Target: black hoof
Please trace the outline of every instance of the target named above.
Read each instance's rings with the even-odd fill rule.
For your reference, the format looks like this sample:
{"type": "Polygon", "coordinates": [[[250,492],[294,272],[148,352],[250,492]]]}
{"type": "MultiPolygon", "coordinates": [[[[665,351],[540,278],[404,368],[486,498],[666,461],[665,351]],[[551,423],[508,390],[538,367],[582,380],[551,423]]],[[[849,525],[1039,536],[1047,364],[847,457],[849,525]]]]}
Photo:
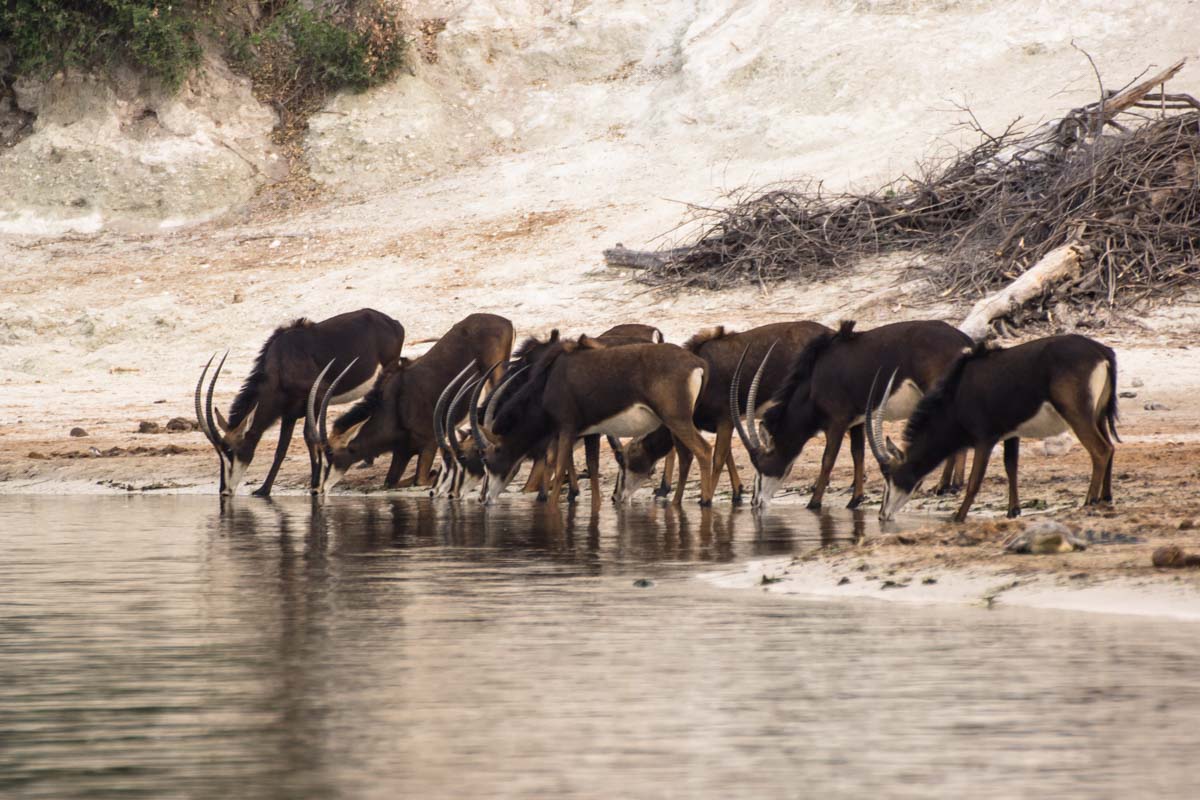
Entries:
{"type": "Polygon", "coordinates": [[[1021,508],[1012,508],[1007,511],[1007,518],[1012,519],[1021,516],[1021,508]]]}
{"type": "Polygon", "coordinates": [[[699,502],[699,506],[702,508],[708,508],[712,507],[713,503],[711,499],[707,500],[701,499],[699,502]]]}
{"type": "Polygon", "coordinates": [[[654,490],[653,497],[662,498],[668,497],[671,493],[671,486],[667,485],[661,485],[654,490]]]}
{"type": "Polygon", "coordinates": [[[737,506],[741,506],[744,502],[743,495],[743,491],[739,490],[731,494],[731,501],[732,505],[737,506]]]}
{"type": "Polygon", "coordinates": [[[548,499],[548,493],[543,489],[538,491],[536,497],[536,501],[540,503],[545,503],[548,499]]]}
{"type": "Polygon", "coordinates": [[[267,486],[263,486],[256,490],[251,493],[252,496],[262,498],[269,497],[271,489],[267,486]]]}
{"type": "Polygon", "coordinates": [[[820,510],[822,506],[821,501],[813,499],[806,505],[809,510],[820,510]]]}
{"type": "Polygon", "coordinates": [[[846,507],[848,509],[856,509],[863,503],[865,499],[865,495],[860,495],[851,498],[846,507]]]}

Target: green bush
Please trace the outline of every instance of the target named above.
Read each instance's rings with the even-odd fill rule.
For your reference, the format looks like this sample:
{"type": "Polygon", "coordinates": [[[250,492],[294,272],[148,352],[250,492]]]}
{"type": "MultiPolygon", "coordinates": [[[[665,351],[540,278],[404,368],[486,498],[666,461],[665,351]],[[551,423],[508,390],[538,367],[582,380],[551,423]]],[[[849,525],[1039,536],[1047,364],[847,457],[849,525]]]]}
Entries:
{"type": "Polygon", "coordinates": [[[200,58],[200,49],[196,41],[192,8],[159,0],[5,0],[0,5],[0,41],[8,51],[6,75],[46,74],[67,67],[89,69],[105,67],[124,61],[134,64],[172,88],[177,88],[200,58]]]}
{"type": "Polygon", "coordinates": [[[377,0],[355,3],[351,12],[336,16],[308,9],[295,2],[288,3],[262,30],[231,46],[231,51],[240,54],[243,65],[264,58],[276,61],[283,72],[289,73],[294,84],[330,91],[346,88],[361,92],[390,78],[403,65],[406,43],[398,16],[377,0]]]}

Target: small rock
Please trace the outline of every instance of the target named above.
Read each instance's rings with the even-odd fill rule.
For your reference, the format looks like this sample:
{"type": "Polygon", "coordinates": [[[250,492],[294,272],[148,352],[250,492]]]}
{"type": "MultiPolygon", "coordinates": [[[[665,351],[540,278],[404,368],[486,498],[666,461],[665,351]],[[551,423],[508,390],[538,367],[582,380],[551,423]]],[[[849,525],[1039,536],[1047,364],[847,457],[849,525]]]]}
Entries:
{"type": "Polygon", "coordinates": [[[137,433],[144,434],[156,434],[161,432],[160,426],[156,422],[143,420],[139,424],[137,433]]]}
{"type": "Polygon", "coordinates": [[[1119,392],[1119,397],[1122,398],[1132,399],[1137,397],[1137,393],[1138,392],[1134,391],[1127,390],[1119,392]]]}
{"type": "Polygon", "coordinates": [[[1148,402],[1142,407],[1147,411],[1170,411],[1169,407],[1161,403],[1155,402],[1148,402]]]}
{"type": "Polygon", "coordinates": [[[88,432],[81,427],[74,427],[69,431],[69,436],[77,438],[86,437],[88,436],[88,432]]]}
{"type": "Polygon", "coordinates": [[[1200,555],[1186,553],[1179,547],[1175,545],[1166,545],[1156,549],[1152,555],[1152,565],[1159,568],[1193,568],[1200,567],[1200,555]]]}
{"type": "Polygon", "coordinates": [[[937,584],[937,579],[931,576],[923,579],[921,584],[928,585],[937,584]]]}
{"type": "Polygon", "coordinates": [[[1040,520],[1027,527],[1024,532],[1013,537],[1004,545],[1007,552],[1039,555],[1071,552],[1075,550],[1084,550],[1087,546],[1086,542],[1075,537],[1071,529],[1061,523],[1051,520],[1040,520]]]}
{"type": "Polygon", "coordinates": [[[653,581],[649,579],[641,578],[643,579],[637,579],[633,581],[633,586],[637,588],[650,588],[655,585],[653,581]]]}
{"type": "Polygon", "coordinates": [[[1069,580],[1082,580],[1088,578],[1089,574],[1085,572],[1080,572],[1069,575],[1069,580]]]}
{"type": "Polygon", "coordinates": [[[905,582],[900,582],[889,579],[883,581],[881,584],[881,589],[898,588],[906,588],[908,584],[905,582]]]}
{"type": "Polygon", "coordinates": [[[1196,520],[1188,518],[1181,521],[1178,525],[1178,530],[1193,530],[1196,526],[1196,520]]]}
{"type": "Polygon", "coordinates": [[[777,583],[783,581],[783,577],[776,577],[768,576],[764,574],[761,579],[761,585],[767,585],[777,583]]]}
{"type": "Polygon", "coordinates": [[[231,299],[231,303],[236,304],[242,303],[244,300],[244,296],[240,290],[236,290],[231,299]]]}
{"type": "Polygon", "coordinates": [[[36,451],[32,451],[27,454],[27,458],[34,460],[46,460],[49,458],[46,454],[36,451]]]}
{"type": "Polygon", "coordinates": [[[168,432],[186,432],[198,430],[200,429],[195,421],[182,417],[174,417],[167,422],[165,427],[168,432]]]}
{"type": "Polygon", "coordinates": [[[838,586],[849,584],[852,580],[847,576],[843,576],[838,582],[838,586]]]}
{"type": "Polygon", "coordinates": [[[890,545],[912,545],[916,543],[916,539],[912,536],[908,534],[899,533],[897,534],[887,534],[881,537],[877,540],[879,544],[890,545]]]}
{"type": "Polygon", "coordinates": [[[1134,377],[1129,384],[1135,388],[1140,388],[1144,386],[1144,381],[1138,377],[1134,377]]]}

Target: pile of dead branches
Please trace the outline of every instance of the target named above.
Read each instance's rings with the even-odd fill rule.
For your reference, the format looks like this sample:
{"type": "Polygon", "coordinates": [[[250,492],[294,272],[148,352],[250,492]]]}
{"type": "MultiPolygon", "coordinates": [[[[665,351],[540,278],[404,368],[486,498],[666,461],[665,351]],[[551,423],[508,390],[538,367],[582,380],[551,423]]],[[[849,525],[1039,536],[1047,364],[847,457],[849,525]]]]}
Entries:
{"type": "Polygon", "coordinates": [[[1025,133],[1012,129],[994,137],[984,134],[976,146],[922,172],[868,193],[828,193],[819,185],[788,185],[734,197],[726,207],[692,209],[702,232],[691,245],[666,252],[640,274],[640,279],[655,286],[721,288],[747,283],[819,279],[842,271],[866,257],[894,251],[921,250],[937,254],[926,274],[939,292],[971,296],[1009,282],[1054,249],[1075,242],[1088,257],[1078,277],[1056,291],[1072,302],[1132,300],[1162,294],[1200,279],[1200,106],[1190,95],[1166,93],[1161,85],[1183,67],[1182,62],[1119,92],[1102,92],[1102,99],[1025,133]]]}

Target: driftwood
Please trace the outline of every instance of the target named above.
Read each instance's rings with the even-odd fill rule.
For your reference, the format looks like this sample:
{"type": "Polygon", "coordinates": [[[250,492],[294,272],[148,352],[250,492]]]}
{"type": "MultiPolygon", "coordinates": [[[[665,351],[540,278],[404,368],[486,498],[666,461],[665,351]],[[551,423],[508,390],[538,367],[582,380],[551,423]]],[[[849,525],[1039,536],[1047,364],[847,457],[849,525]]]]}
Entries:
{"type": "Polygon", "coordinates": [[[1082,263],[1087,255],[1087,248],[1073,242],[1053,250],[1001,291],[982,299],[975,304],[959,328],[974,340],[979,341],[985,338],[993,320],[1006,316],[1019,308],[1028,301],[1041,296],[1056,285],[1079,276],[1082,263]]]}
{"type": "Polygon", "coordinates": [[[671,250],[654,251],[636,250],[627,249],[619,242],[615,247],[604,250],[603,255],[607,266],[619,268],[646,269],[660,268],[672,258],[682,256],[688,248],[679,248],[671,250]]]}

